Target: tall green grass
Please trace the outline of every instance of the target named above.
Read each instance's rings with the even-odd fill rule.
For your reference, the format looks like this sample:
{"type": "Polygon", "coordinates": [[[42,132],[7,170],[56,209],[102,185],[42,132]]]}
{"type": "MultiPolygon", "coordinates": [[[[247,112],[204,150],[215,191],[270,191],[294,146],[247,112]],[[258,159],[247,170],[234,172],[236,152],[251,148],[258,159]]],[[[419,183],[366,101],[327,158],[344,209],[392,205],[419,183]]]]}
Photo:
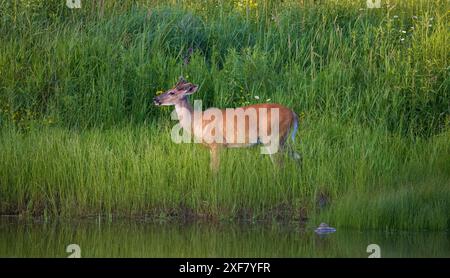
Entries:
{"type": "Polygon", "coordinates": [[[81,216],[99,214],[162,217],[200,217],[219,220],[235,219],[266,220],[314,220],[327,219],[335,225],[363,228],[444,229],[448,228],[450,164],[450,132],[445,133],[428,140],[409,141],[399,136],[387,135],[383,132],[363,130],[360,126],[341,125],[333,120],[315,119],[306,123],[301,133],[302,143],[297,147],[304,154],[304,165],[300,170],[295,163],[287,163],[284,168],[274,169],[269,158],[260,155],[258,149],[228,150],[222,154],[222,164],[218,176],[212,175],[208,166],[209,152],[199,145],[174,144],[170,141],[170,129],[159,130],[152,126],[78,132],[54,128],[32,131],[25,135],[8,129],[2,132],[0,142],[3,157],[0,163],[0,177],[1,211],[7,214],[81,216]]]}
{"type": "Polygon", "coordinates": [[[62,215],[109,214],[169,216],[202,216],[212,218],[287,219],[320,221],[324,219],[335,225],[363,228],[410,229],[449,229],[450,173],[450,119],[448,21],[446,1],[392,1],[379,9],[367,9],[364,1],[302,1],[257,1],[258,5],[239,8],[237,1],[108,1],[102,6],[84,0],[82,9],[70,10],[60,1],[23,0],[19,1],[0,1],[0,213],[62,215]],[[259,156],[258,150],[231,150],[223,153],[221,173],[216,178],[208,171],[208,152],[195,145],[176,145],[170,139],[170,109],[160,109],[150,104],[155,92],[170,87],[181,74],[201,87],[194,96],[208,106],[232,107],[269,100],[287,105],[301,115],[300,138],[295,147],[304,154],[303,169],[289,163],[283,169],[274,169],[268,158],[259,156]]]}

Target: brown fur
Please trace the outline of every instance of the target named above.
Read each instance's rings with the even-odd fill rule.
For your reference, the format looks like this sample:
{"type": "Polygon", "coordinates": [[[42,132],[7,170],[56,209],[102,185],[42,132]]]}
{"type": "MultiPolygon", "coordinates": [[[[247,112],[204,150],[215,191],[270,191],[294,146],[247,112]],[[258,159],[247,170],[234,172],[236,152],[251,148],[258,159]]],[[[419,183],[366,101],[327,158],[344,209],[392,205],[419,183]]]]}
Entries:
{"type": "MultiPolygon", "coordinates": [[[[279,104],[266,103],[264,104],[258,104],[241,107],[244,112],[250,109],[255,109],[258,122],[256,129],[256,134],[260,134],[260,130],[264,128],[268,135],[272,134],[271,125],[272,127],[272,118],[271,109],[278,109],[279,121],[278,125],[279,129],[279,150],[281,153],[284,149],[284,145],[291,129],[297,119],[295,113],[290,109],[279,104]],[[261,117],[259,109],[267,109],[266,119],[261,119],[261,117]],[[264,126],[259,125],[262,122],[264,126]]],[[[225,108],[221,110],[223,121],[223,131],[221,135],[223,138],[223,143],[212,143],[208,144],[203,141],[203,144],[210,149],[211,157],[211,167],[213,171],[217,171],[219,166],[219,157],[218,153],[220,148],[235,147],[246,147],[255,142],[250,142],[250,121],[249,117],[245,117],[245,132],[244,143],[237,143],[237,134],[238,118],[235,116],[233,124],[235,133],[230,141],[227,141],[230,135],[227,136],[227,130],[226,123],[231,119],[227,119],[227,114],[225,108]]],[[[188,82],[181,77],[178,83],[174,87],[163,94],[155,98],[155,104],[160,105],[173,105],[185,108],[192,114],[193,110],[187,99],[187,95],[194,93],[197,90],[198,86],[188,82]]],[[[206,119],[202,118],[202,129],[215,119],[206,119]]]]}

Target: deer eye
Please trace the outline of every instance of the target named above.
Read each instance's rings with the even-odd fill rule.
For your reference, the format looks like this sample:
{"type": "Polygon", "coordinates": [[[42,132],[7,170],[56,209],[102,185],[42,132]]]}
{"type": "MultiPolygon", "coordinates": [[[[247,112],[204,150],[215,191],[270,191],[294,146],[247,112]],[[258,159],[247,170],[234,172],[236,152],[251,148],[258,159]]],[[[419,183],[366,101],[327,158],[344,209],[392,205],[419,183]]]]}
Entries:
{"type": "Polygon", "coordinates": [[[173,92],[169,92],[169,95],[174,95],[176,93],[172,91],[173,92]]]}

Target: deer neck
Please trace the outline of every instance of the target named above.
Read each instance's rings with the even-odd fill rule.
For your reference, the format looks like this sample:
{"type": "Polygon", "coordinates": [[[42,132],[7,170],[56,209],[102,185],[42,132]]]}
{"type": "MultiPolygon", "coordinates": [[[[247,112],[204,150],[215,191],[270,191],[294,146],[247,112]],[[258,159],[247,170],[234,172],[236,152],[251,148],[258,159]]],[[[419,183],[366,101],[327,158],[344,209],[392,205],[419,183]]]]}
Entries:
{"type": "Polygon", "coordinates": [[[192,126],[194,114],[193,108],[186,97],[185,96],[182,100],[175,105],[175,109],[181,126],[186,130],[190,132],[192,131],[192,126]]]}

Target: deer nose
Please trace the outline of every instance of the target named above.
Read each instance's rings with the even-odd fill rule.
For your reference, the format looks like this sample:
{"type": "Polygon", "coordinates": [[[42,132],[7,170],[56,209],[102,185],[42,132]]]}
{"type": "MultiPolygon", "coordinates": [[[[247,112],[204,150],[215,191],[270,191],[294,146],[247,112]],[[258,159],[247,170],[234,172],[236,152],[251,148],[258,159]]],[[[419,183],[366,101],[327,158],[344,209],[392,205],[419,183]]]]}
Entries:
{"type": "Polygon", "coordinates": [[[153,100],[154,104],[157,105],[161,105],[161,103],[157,97],[154,97],[153,100]]]}

